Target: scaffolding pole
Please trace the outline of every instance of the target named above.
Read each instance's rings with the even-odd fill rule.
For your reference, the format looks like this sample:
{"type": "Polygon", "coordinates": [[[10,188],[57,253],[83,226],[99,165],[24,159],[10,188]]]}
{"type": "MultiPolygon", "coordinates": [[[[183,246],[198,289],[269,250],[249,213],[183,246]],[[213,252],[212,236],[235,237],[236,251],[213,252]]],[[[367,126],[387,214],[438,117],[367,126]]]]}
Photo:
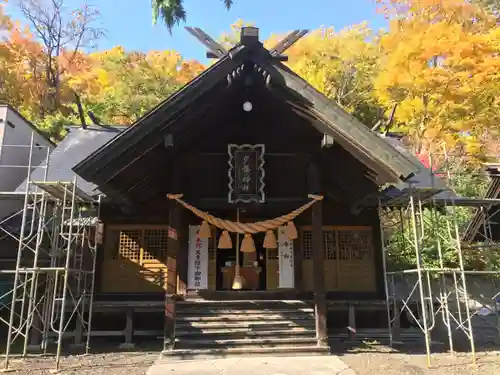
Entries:
{"type": "MultiPolygon", "coordinates": [[[[0,306],[0,322],[7,325],[5,356],[3,371],[11,371],[10,362],[14,355],[26,356],[32,351],[55,354],[55,371],[59,370],[65,335],[69,329],[74,330],[73,345],[84,348],[87,354],[90,346],[92,308],[93,308],[96,259],[95,233],[100,207],[100,198],[94,199],[78,188],[78,177],[74,176],[70,181],[49,181],[49,149],[45,161],[38,165],[32,162],[33,152],[36,146],[32,137],[27,165],[10,165],[9,168],[26,168],[26,176],[22,209],[0,221],[0,231],[3,235],[3,239],[17,242],[16,248],[10,250],[16,265],[8,265],[0,260],[0,278],[12,282],[12,288],[0,296],[0,301],[10,298],[10,302],[0,306]],[[37,170],[44,173],[33,176],[37,170]]],[[[17,191],[0,192],[0,203],[20,197],[17,191]]]]}
{"type": "MultiPolygon", "coordinates": [[[[469,345],[472,362],[476,361],[476,347],[473,321],[484,320],[496,339],[496,344],[500,344],[500,291],[496,282],[500,277],[500,270],[465,270],[464,247],[469,251],[478,250],[500,251],[500,243],[495,243],[492,236],[490,218],[499,211],[490,212],[493,207],[500,206],[500,199],[481,199],[465,201],[452,194],[450,199],[438,202],[436,195],[424,197],[417,188],[409,186],[407,199],[399,199],[396,206],[379,202],[382,238],[389,344],[396,343],[394,332],[398,332],[400,319],[403,315],[420,330],[425,344],[428,365],[430,366],[433,347],[433,334],[438,337],[440,327],[446,331],[449,351],[453,354],[457,346],[457,337],[466,339],[469,345]],[[473,222],[476,231],[481,225],[484,229],[484,242],[462,245],[461,229],[458,220],[458,209],[463,200],[464,206],[475,208],[477,212],[481,212],[482,223],[473,222]],[[415,260],[413,267],[391,270],[391,256],[395,252],[408,255],[413,248],[415,260]],[[471,293],[471,280],[481,278],[481,294],[484,294],[484,286],[491,281],[492,287],[491,296],[480,299],[476,291],[471,293]],[[433,259],[429,259],[429,253],[435,254],[433,259]],[[496,318],[494,323],[488,317],[496,318]],[[423,260],[424,252],[427,259],[423,260]],[[391,253],[390,249],[396,249],[391,253]]],[[[429,158],[431,178],[434,187],[433,159],[429,158]]],[[[444,159],[447,164],[449,156],[444,148],[444,159]]],[[[451,182],[451,174],[448,168],[445,174],[451,182]]],[[[449,190],[454,193],[452,185],[449,190]]]]}

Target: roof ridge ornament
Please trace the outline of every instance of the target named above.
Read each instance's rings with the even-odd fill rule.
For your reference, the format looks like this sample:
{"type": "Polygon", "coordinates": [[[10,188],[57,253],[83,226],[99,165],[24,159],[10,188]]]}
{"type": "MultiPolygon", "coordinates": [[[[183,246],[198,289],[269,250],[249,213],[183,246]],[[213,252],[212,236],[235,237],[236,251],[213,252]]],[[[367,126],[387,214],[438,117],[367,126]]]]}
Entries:
{"type": "MultiPolygon", "coordinates": [[[[185,27],[186,30],[205,46],[208,50],[206,54],[206,58],[214,58],[219,59],[230,53],[228,50],[201,29],[196,27],[185,27]]],[[[288,34],[288,35],[276,44],[269,52],[271,58],[281,61],[287,61],[288,57],[282,54],[299,40],[306,35],[310,31],[307,29],[296,29],[288,34]]],[[[259,39],[259,28],[254,26],[245,26],[241,28],[239,45],[251,48],[256,46],[260,46],[265,49],[259,39]]]]}
{"type": "Polygon", "coordinates": [[[206,54],[207,58],[221,58],[228,53],[228,51],[200,28],[185,27],[186,30],[205,46],[208,50],[206,54]]]}

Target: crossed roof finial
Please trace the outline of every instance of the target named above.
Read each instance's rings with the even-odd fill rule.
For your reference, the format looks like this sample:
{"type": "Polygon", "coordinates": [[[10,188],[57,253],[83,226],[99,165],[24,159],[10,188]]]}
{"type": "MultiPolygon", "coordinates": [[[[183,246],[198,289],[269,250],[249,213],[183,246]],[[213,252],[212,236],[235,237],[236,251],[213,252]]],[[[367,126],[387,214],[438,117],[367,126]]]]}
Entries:
{"type": "MultiPolygon", "coordinates": [[[[200,28],[186,27],[184,28],[208,49],[207,54],[207,58],[215,58],[220,59],[229,52],[226,49],[201,29],[200,28]]],[[[306,29],[296,29],[290,33],[283,39],[279,42],[269,51],[271,56],[281,61],[286,61],[287,57],[282,54],[310,31],[306,29]]],[[[259,38],[259,29],[255,27],[246,26],[248,27],[242,27],[240,35],[240,45],[254,45],[260,43],[259,38]]]]}

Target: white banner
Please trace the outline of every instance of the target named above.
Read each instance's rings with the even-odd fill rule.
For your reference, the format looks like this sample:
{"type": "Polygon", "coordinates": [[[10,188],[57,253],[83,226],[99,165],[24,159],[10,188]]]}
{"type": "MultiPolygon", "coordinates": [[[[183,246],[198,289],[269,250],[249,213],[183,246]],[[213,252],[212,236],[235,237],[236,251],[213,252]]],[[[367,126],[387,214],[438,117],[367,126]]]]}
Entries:
{"type": "Polygon", "coordinates": [[[293,240],[289,240],[286,235],[284,227],[278,227],[278,247],[279,269],[279,288],[294,288],[294,244],[293,240]]]}
{"type": "Polygon", "coordinates": [[[209,239],[199,238],[198,234],[200,227],[199,225],[193,226],[189,225],[189,241],[188,264],[188,284],[187,288],[196,290],[208,288],[208,244],[209,239]]]}

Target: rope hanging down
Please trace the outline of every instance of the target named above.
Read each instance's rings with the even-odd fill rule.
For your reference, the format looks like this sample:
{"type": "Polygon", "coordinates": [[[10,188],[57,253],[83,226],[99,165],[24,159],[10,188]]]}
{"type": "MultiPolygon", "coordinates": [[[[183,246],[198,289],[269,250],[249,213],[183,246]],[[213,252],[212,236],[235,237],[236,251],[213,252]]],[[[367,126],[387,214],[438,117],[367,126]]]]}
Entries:
{"type": "Polygon", "coordinates": [[[230,232],[245,234],[253,234],[270,230],[273,230],[291,221],[314,204],[314,203],[323,199],[323,196],[309,194],[308,196],[312,200],[295,210],[285,215],[272,219],[251,223],[247,223],[235,222],[215,217],[212,215],[197,208],[182,200],[183,194],[167,194],[168,199],[176,200],[180,204],[200,218],[206,221],[210,224],[222,230],[226,230],[230,232]]]}

